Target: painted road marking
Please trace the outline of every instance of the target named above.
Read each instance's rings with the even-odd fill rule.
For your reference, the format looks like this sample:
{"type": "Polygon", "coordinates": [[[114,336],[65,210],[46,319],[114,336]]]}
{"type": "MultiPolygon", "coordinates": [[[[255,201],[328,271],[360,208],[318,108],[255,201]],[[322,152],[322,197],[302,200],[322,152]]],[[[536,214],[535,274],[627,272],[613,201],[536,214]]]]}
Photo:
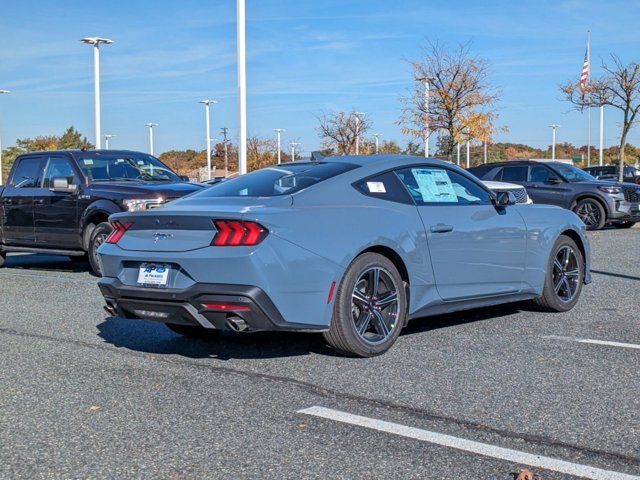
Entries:
{"type": "Polygon", "coordinates": [[[457,437],[367,417],[352,414],[319,406],[299,410],[297,413],[318,417],[358,426],[422,441],[523,465],[537,467],[562,473],[595,480],[638,480],[640,477],[585,465],[578,464],[553,458],[505,448],[457,437]]]}
{"type": "Polygon", "coordinates": [[[640,345],[638,344],[625,343],[612,341],[599,340],[595,339],[585,339],[568,337],[560,336],[545,336],[544,338],[575,342],[580,343],[591,344],[624,348],[635,349],[640,350],[640,345]]]}

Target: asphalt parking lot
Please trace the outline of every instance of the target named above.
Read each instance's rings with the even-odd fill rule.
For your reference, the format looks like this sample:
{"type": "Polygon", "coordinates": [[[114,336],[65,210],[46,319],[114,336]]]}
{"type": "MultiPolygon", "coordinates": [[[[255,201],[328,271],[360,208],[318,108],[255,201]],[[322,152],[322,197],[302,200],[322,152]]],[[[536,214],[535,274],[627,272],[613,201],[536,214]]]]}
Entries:
{"type": "Polygon", "coordinates": [[[375,478],[510,479],[531,461],[537,464],[530,469],[542,479],[586,477],[624,479],[640,473],[640,228],[591,232],[594,282],[585,288],[577,308],[565,314],[539,313],[523,303],[413,321],[389,353],[371,360],[336,357],[315,334],[282,334],[226,335],[217,339],[195,341],[181,338],[159,324],[106,317],[101,296],[86,266],[71,264],[65,257],[11,256],[0,273],[0,478],[375,478]]]}

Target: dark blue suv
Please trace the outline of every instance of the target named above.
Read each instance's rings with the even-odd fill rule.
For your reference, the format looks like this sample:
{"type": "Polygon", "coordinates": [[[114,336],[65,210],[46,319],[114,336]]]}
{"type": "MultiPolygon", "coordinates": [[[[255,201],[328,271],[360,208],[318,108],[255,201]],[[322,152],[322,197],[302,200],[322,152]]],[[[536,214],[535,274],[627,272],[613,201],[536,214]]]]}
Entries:
{"type": "Polygon", "coordinates": [[[486,164],[468,170],[481,179],[507,182],[523,185],[534,203],[551,204],[573,210],[582,220],[589,230],[597,230],[602,228],[608,223],[619,228],[628,228],[640,221],[640,186],[632,183],[622,183],[598,180],[586,172],[574,166],[560,162],[543,162],[528,160],[513,161],[486,164]]]}

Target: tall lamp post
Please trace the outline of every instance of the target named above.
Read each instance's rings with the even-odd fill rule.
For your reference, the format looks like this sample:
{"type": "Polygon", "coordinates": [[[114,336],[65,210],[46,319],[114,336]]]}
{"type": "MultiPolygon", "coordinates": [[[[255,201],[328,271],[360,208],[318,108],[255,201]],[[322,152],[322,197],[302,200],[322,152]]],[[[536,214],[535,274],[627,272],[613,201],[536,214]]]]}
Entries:
{"type": "Polygon", "coordinates": [[[155,126],[158,126],[158,123],[150,122],[149,122],[145,124],[149,129],[149,151],[150,155],[154,156],[154,135],[153,131],[155,126]]]}
{"type": "Polygon", "coordinates": [[[295,161],[295,153],[296,147],[300,144],[297,142],[292,142],[290,143],[291,149],[291,153],[292,161],[295,161]]]}
{"type": "Polygon", "coordinates": [[[106,134],[104,135],[105,143],[105,149],[108,150],[109,150],[109,140],[112,138],[116,136],[117,135],[111,134],[106,134]]]}
{"type": "Polygon", "coordinates": [[[87,37],[80,40],[87,44],[93,45],[94,61],[94,94],[95,116],[95,137],[96,149],[101,149],[101,114],[100,91],[100,44],[109,44],[113,43],[113,40],[99,37],[87,37]]]}
{"type": "Polygon", "coordinates": [[[364,116],[366,114],[362,112],[354,112],[355,120],[355,155],[359,155],[359,138],[360,130],[359,132],[360,124],[360,115],[364,116]]]}
{"type": "Polygon", "coordinates": [[[553,129],[552,130],[552,161],[555,161],[555,156],[556,136],[556,130],[562,125],[552,124],[548,126],[553,129]]]}
{"type": "Polygon", "coordinates": [[[274,129],[277,135],[277,164],[281,164],[281,133],[285,131],[286,130],[279,128],[274,129]]]}
{"type": "Polygon", "coordinates": [[[430,151],[430,146],[429,142],[430,138],[429,125],[429,113],[430,91],[430,87],[431,77],[423,77],[417,79],[424,82],[424,104],[425,114],[424,123],[425,121],[424,130],[424,156],[428,158],[430,151]]]}
{"type": "MultiPolygon", "coordinates": [[[[4,184],[3,183],[3,179],[2,160],[2,148],[1,137],[0,139],[0,185],[4,184]]],[[[8,94],[11,92],[8,90],[0,90],[0,94],[8,94]]]]}
{"type": "Polygon", "coordinates": [[[245,0],[237,0],[237,49],[238,91],[239,132],[238,145],[238,153],[239,171],[240,175],[247,173],[247,136],[246,113],[246,65],[245,4],[245,0]]]}
{"type": "Polygon", "coordinates": [[[375,153],[378,154],[379,152],[379,138],[381,135],[380,133],[376,133],[374,134],[375,140],[375,153]]]}
{"type": "Polygon", "coordinates": [[[205,113],[206,135],[207,163],[208,170],[207,175],[207,179],[211,180],[211,142],[210,119],[210,105],[218,102],[215,100],[206,99],[199,102],[205,105],[205,113]]]}
{"type": "Polygon", "coordinates": [[[223,126],[220,130],[223,135],[224,158],[225,172],[225,179],[228,175],[228,139],[227,141],[228,128],[223,126]]]}

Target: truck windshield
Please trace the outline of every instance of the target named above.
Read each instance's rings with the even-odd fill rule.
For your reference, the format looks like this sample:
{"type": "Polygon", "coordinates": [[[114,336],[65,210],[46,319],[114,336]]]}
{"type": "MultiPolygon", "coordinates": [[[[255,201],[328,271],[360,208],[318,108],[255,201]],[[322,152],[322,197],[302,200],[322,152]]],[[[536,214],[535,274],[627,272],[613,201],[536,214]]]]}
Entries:
{"type": "Polygon", "coordinates": [[[92,152],[77,156],[78,163],[84,174],[91,182],[122,181],[147,181],[180,182],[180,178],[165,165],[153,156],[140,153],[112,153],[92,152]]]}
{"type": "Polygon", "coordinates": [[[571,165],[555,162],[553,164],[553,168],[564,177],[567,181],[572,183],[576,182],[585,181],[594,181],[597,179],[591,175],[583,170],[571,165]]]}

